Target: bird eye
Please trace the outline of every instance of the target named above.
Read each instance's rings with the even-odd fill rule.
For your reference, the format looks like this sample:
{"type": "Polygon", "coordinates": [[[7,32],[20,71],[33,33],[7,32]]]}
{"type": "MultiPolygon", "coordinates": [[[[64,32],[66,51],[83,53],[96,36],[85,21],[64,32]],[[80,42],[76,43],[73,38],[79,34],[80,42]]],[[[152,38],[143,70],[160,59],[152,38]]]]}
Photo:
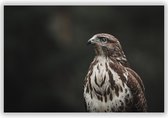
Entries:
{"type": "Polygon", "coordinates": [[[102,43],[103,42],[107,42],[107,38],[103,38],[105,37],[101,38],[102,43]]]}

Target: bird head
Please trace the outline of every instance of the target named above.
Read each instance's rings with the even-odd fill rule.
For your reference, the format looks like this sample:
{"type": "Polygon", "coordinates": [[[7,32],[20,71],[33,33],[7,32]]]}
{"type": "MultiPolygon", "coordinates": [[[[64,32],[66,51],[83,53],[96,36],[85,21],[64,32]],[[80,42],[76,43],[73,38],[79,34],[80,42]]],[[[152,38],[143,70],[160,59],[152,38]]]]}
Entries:
{"type": "Polygon", "coordinates": [[[105,33],[100,33],[93,36],[93,37],[88,40],[88,44],[92,44],[94,47],[96,55],[101,56],[109,57],[110,59],[115,60],[119,62],[123,65],[129,67],[129,63],[128,63],[125,55],[123,51],[120,43],[119,40],[112,35],[105,33]]]}
{"type": "Polygon", "coordinates": [[[90,44],[94,45],[95,51],[97,55],[111,56],[114,57],[121,56],[123,53],[120,43],[118,40],[118,39],[111,35],[106,33],[100,33],[93,36],[93,37],[88,40],[88,44],[90,44]]]}

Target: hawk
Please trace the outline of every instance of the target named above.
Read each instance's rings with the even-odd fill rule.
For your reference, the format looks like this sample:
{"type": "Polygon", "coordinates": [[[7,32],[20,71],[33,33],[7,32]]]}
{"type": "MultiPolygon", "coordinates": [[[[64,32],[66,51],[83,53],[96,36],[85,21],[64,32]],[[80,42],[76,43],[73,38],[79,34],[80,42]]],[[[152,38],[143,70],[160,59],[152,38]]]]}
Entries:
{"type": "Polygon", "coordinates": [[[147,104],[144,92],[145,92],[145,89],[142,80],[134,70],[130,68],[129,64],[120,44],[119,40],[112,35],[104,33],[94,35],[91,39],[88,40],[88,44],[92,44],[94,47],[96,55],[93,61],[90,65],[89,69],[84,82],[84,95],[86,110],[92,112],[131,112],[135,111],[138,112],[143,112],[147,111],[147,104]]]}

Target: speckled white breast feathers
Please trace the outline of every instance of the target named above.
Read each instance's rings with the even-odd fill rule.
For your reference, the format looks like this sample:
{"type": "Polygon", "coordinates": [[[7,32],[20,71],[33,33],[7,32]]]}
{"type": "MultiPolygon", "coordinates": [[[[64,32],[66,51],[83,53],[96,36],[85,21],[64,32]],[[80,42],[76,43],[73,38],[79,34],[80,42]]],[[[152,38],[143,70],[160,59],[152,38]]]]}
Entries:
{"type": "MultiPolygon", "coordinates": [[[[124,110],[125,108],[125,100],[131,98],[132,96],[130,90],[126,84],[122,82],[119,75],[110,67],[109,63],[113,63],[110,59],[103,57],[97,57],[97,63],[93,66],[92,71],[93,71],[91,75],[90,72],[87,74],[91,76],[88,76],[88,82],[90,81],[90,83],[87,83],[86,87],[84,89],[84,95],[87,106],[88,111],[98,111],[102,112],[104,111],[108,112],[112,111],[116,111],[119,109],[124,110]],[[91,89],[89,93],[87,90],[87,89],[91,89]],[[108,74],[111,73],[111,75],[108,74]],[[113,81],[112,83],[110,82],[113,81]],[[88,88],[91,87],[93,88],[88,88]]],[[[126,73],[125,76],[126,77],[127,77],[126,73]]],[[[96,61],[95,59],[94,61],[96,61]]]]}

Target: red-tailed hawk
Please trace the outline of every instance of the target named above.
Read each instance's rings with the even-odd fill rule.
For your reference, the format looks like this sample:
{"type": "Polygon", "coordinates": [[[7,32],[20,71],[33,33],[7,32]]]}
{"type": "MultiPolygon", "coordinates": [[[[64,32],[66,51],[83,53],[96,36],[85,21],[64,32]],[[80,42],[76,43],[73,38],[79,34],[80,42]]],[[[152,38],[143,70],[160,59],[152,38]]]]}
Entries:
{"type": "Polygon", "coordinates": [[[84,95],[86,106],[87,111],[94,112],[109,112],[126,111],[124,112],[131,111],[138,111],[142,112],[147,111],[147,106],[146,99],[144,93],[144,87],[143,83],[141,79],[135,71],[131,69],[128,63],[119,41],[113,36],[109,34],[102,33],[94,35],[90,40],[89,38],[88,43],[93,45],[95,50],[96,55],[93,61],[90,65],[89,70],[85,79],[84,86],[84,95]]]}

